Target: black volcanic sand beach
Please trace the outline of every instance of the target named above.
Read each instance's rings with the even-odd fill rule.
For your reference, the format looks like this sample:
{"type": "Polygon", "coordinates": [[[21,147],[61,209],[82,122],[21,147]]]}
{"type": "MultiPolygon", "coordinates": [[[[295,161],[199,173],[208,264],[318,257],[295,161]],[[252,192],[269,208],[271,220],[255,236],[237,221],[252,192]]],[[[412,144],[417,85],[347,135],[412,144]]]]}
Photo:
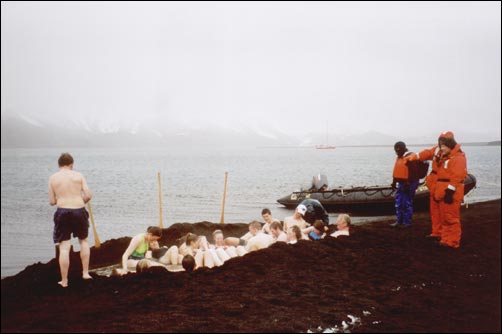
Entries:
{"type": "MultiPolygon", "coordinates": [[[[462,209],[463,235],[461,249],[443,249],[424,237],[431,230],[427,213],[415,214],[412,229],[394,229],[389,227],[390,221],[380,221],[354,227],[350,238],[324,240],[319,242],[300,242],[296,245],[274,244],[270,248],[228,261],[223,267],[186,272],[157,272],[142,274],[129,274],[123,277],[96,277],[91,281],[80,280],[78,253],[73,254],[69,289],[58,287],[59,274],[56,260],[30,266],[18,274],[2,280],[2,332],[303,332],[341,329],[344,323],[351,332],[501,332],[501,302],[501,200],[474,204],[462,209]]],[[[165,230],[161,244],[170,244],[189,231],[208,236],[215,228],[222,228],[227,236],[239,236],[247,230],[246,224],[221,225],[204,222],[193,224],[176,224],[165,230]]],[[[106,241],[99,250],[93,248],[91,258],[92,268],[118,263],[130,238],[106,241]]]]}

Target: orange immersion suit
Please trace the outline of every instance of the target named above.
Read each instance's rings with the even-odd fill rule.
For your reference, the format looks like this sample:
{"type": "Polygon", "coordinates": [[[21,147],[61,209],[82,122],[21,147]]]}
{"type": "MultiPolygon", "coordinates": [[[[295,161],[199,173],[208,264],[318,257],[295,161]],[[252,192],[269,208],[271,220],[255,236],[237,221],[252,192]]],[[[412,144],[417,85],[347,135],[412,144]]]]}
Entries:
{"type": "Polygon", "coordinates": [[[432,231],[430,236],[437,237],[441,237],[441,232],[440,211],[439,202],[434,200],[434,194],[436,187],[437,178],[437,174],[439,167],[441,163],[442,153],[438,146],[434,146],[432,148],[424,150],[419,153],[414,154],[405,159],[409,161],[417,160],[417,159],[421,161],[432,160],[431,173],[426,177],[425,181],[430,193],[430,214],[432,226],[432,231]]]}
{"type": "Polygon", "coordinates": [[[467,175],[467,166],[465,154],[460,150],[460,145],[456,144],[450,153],[444,157],[438,169],[436,186],[434,192],[434,199],[439,202],[439,218],[441,226],[441,244],[456,248],[460,246],[461,233],[460,210],[464,195],[464,181],[467,175]],[[449,204],[444,201],[446,189],[454,190],[453,197],[453,203],[449,204]]]}

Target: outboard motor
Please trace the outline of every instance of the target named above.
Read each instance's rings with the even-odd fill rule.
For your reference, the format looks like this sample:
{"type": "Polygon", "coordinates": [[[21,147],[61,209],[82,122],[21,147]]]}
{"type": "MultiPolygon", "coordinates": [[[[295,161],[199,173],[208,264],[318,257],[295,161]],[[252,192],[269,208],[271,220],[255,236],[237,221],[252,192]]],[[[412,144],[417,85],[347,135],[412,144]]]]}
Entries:
{"type": "Polygon", "coordinates": [[[315,191],[318,191],[322,189],[325,190],[327,190],[328,186],[328,181],[327,176],[322,174],[317,174],[319,175],[314,176],[312,182],[312,187],[311,189],[315,191]]]}

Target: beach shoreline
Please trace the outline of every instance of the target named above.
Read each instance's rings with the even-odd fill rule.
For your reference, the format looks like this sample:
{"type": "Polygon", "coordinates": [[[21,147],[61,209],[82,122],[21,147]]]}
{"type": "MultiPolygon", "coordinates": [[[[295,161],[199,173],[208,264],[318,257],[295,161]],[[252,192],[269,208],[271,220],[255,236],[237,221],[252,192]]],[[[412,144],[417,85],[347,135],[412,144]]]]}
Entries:
{"type": "MultiPolygon", "coordinates": [[[[2,279],[2,332],[303,332],[341,329],[345,325],[351,332],[501,332],[500,312],[501,296],[500,284],[501,252],[500,245],[501,199],[492,201],[472,203],[462,209],[462,244],[460,249],[443,249],[424,236],[430,232],[428,212],[414,214],[413,228],[400,230],[390,228],[391,219],[356,225],[350,238],[324,240],[320,242],[301,242],[296,245],[276,244],[267,249],[231,260],[221,267],[198,270],[192,273],[154,273],[111,278],[97,276],[91,281],[82,281],[79,277],[78,253],[73,253],[69,289],[58,287],[59,274],[56,260],[29,266],[19,274],[2,279]]],[[[247,230],[247,224],[217,224],[201,222],[175,224],[164,230],[160,245],[169,245],[188,232],[209,235],[216,228],[222,229],[226,236],[240,236],[247,230]]],[[[99,250],[92,248],[91,268],[116,264],[131,238],[124,237],[104,242],[99,250]]]]}

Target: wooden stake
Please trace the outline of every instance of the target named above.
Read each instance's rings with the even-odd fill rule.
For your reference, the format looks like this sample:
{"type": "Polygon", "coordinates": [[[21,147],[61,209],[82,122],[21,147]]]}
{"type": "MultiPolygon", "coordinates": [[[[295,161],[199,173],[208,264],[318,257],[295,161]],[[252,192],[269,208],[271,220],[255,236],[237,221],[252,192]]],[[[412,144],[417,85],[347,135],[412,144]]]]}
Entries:
{"type": "Polygon", "coordinates": [[[92,210],[90,202],[87,203],[89,214],[90,217],[93,230],[94,237],[95,243],[95,248],[100,248],[101,245],[99,237],[95,226],[92,210]]]}
{"type": "Polygon", "coordinates": [[[158,185],[159,203],[159,227],[163,229],[163,224],[162,207],[162,196],[161,185],[161,181],[160,172],[158,172],[158,185]]]}
{"type": "Polygon", "coordinates": [[[224,190],[223,197],[222,205],[222,209],[220,221],[220,224],[224,224],[224,212],[225,204],[226,194],[227,180],[228,172],[225,172],[224,190]]]}

